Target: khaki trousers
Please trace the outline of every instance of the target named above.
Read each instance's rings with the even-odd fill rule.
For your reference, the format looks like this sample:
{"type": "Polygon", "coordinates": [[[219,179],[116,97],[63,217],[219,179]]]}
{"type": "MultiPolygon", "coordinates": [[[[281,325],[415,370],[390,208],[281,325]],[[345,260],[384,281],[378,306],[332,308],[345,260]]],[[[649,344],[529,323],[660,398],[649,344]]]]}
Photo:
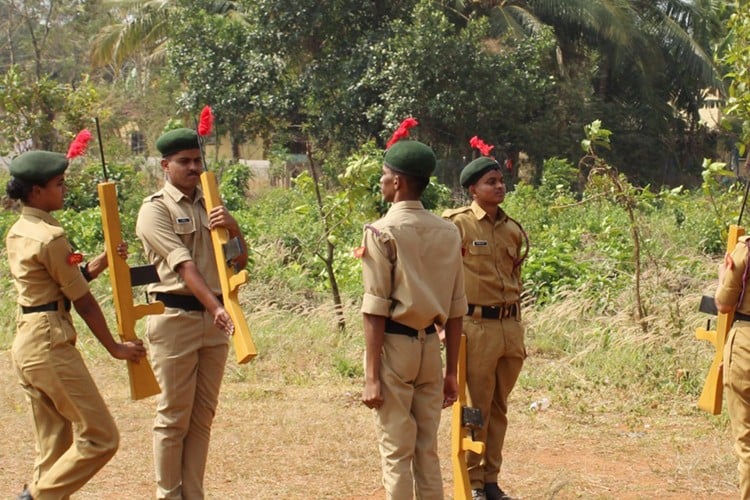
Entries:
{"type": "Polygon", "coordinates": [[[13,362],[22,387],[31,406],[37,453],[34,466],[34,479],[29,488],[34,500],[67,499],[97,473],[114,456],[119,444],[119,435],[114,422],[79,352],[75,347],[76,335],[69,312],[56,311],[17,315],[17,331],[12,348],[13,362]]]}
{"type": "Polygon", "coordinates": [[[739,475],[740,495],[742,499],[750,499],[750,322],[736,321],[730,332],[724,349],[724,366],[723,370],[728,412],[735,441],[734,448],[739,459],[738,468],[739,475]]]}
{"type": "Polygon", "coordinates": [[[209,445],[211,427],[217,406],[220,387],[229,348],[227,335],[213,325],[213,317],[206,312],[166,308],[165,313],[148,317],[147,323],[150,357],[155,375],[162,391],[158,397],[157,412],[153,427],[155,472],[158,499],[183,499],[190,500],[204,498],[203,481],[209,445]]]}
{"type": "Polygon", "coordinates": [[[443,380],[439,338],[437,334],[426,335],[422,331],[418,338],[395,334],[385,334],[381,363],[380,376],[383,405],[374,411],[386,498],[396,500],[412,499],[415,492],[418,499],[443,499],[442,479],[437,448],[437,436],[443,400],[443,380]]]}
{"type": "Polygon", "coordinates": [[[471,452],[467,453],[467,465],[472,488],[482,488],[484,484],[497,482],[502,462],[502,450],[508,423],[507,417],[508,397],[514,386],[521,371],[525,357],[524,336],[524,327],[516,318],[495,319],[479,319],[466,316],[463,323],[467,341],[467,387],[471,406],[480,409],[483,419],[483,428],[475,434],[475,439],[485,442],[485,453],[481,455],[471,452]]]}

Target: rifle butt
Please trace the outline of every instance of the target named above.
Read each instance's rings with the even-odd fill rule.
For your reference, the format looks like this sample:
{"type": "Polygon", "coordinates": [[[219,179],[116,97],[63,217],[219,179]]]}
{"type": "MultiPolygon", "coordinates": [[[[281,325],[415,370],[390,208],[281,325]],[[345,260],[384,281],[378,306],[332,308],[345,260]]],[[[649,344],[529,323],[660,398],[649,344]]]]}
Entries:
{"type": "Polygon", "coordinates": [[[235,330],[232,337],[237,361],[240,364],[246,364],[257,355],[257,351],[248,327],[247,327],[246,323],[235,323],[235,330]]]}
{"type": "Polygon", "coordinates": [[[722,380],[723,371],[720,366],[716,368],[712,366],[709,371],[700,396],[698,402],[698,407],[707,412],[714,415],[718,415],[722,412],[723,385],[722,380]]]}
{"type": "Polygon", "coordinates": [[[465,438],[465,430],[462,425],[462,405],[460,401],[456,401],[453,405],[452,411],[451,430],[451,441],[452,447],[451,454],[453,470],[454,488],[454,494],[453,498],[456,500],[471,500],[471,486],[466,461],[466,455],[462,447],[463,441],[465,438]]]}
{"type": "Polygon", "coordinates": [[[161,391],[158,383],[153,372],[149,362],[144,357],[139,363],[127,362],[130,383],[131,395],[131,399],[138,400],[146,398],[160,393],[161,391]]]}

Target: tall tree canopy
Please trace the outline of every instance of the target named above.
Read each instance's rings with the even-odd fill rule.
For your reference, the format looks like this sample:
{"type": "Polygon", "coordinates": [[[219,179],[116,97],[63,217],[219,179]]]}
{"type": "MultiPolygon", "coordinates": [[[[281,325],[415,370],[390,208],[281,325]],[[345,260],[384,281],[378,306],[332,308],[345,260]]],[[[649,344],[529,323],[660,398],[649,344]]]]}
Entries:
{"type": "Polygon", "coordinates": [[[662,183],[674,173],[700,164],[706,134],[697,123],[706,88],[722,86],[712,61],[714,44],[722,38],[727,6],[719,0],[567,0],[395,1],[275,0],[203,2],[192,0],[115,0],[117,12],[95,41],[92,54],[111,80],[127,70],[146,75],[140,88],[146,94],[176,76],[180,83],[183,109],[213,103],[238,141],[259,133],[267,144],[287,141],[290,135],[313,140],[323,155],[346,154],[373,137],[381,144],[402,117],[414,114],[423,124],[419,132],[444,155],[458,161],[470,154],[466,139],[477,133],[498,146],[498,153],[513,160],[525,150],[536,164],[553,155],[575,159],[583,125],[599,117],[615,136],[611,161],[625,172],[662,183]],[[138,62],[174,69],[167,74],[150,71],[138,62]]]}

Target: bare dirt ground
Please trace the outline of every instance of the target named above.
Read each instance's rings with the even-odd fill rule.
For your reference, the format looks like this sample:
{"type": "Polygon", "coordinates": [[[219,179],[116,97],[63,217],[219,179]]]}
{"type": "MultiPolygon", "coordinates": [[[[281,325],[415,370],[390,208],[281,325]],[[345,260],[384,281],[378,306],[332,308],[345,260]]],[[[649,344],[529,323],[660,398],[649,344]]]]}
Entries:
{"type": "MultiPolygon", "coordinates": [[[[648,415],[626,425],[620,415],[600,413],[582,418],[557,408],[554,399],[546,411],[531,412],[520,393],[517,404],[512,404],[501,486],[516,497],[527,499],[619,498],[628,499],[655,498],[736,498],[735,463],[727,427],[701,415],[648,415]]],[[[207,498],[256,499],[383,499],[373,425],[369,411],[358,403],[360,381],[332,381],[315,387],[244,381],[229,364],[214,428],[206,480],[207,498]]],[[[122,433],[121,447],[114,459],[73,498],[142,499],[153,498],[150,428],[155,400],[129,401],[125,366],[106,359],[89,361],[89,365],[122,433]]],[[[12,370],[9,351],[0,352],[0,483],[0,498],[14,498],[31,475],[34,452],[29,410],[12,370]]],[[[441,455],[446,497],[452,499],[453,484],[449,454],[449,411],[443,414],[441,455]]]]}

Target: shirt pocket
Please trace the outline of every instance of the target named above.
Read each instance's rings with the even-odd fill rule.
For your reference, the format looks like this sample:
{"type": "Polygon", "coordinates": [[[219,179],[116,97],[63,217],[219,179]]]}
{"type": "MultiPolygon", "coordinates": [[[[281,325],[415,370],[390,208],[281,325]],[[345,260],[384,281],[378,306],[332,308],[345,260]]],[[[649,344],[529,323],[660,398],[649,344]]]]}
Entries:
{"type": "Polygon", "coordinates": [[[182,216],[178,216],[174,218],[172,223],[173,229],[176,234],[180,236],[192,235],[196,230],[196,223],[195,218],[187,215],[182,216]]]}
{"type": "Polygon", "coordinates": [[[172,228],[177,236],[182,240],[182,244],[189,248],[192,248],[193,241],[198,221],[196,221],[192,214],[178,214],[172,220],[172,228]]]}
{"type": "Polygon", "coordinates": [[[468,255],[473,256],[486,256],[491,255],[492,251],[489,245],[476,245],[470,244],[468,248],[468,255]]]}
{"type": "Polygon", "coordinates": [[[520,268],[514,264],[517,262],[518,256],[517,248],[514,246],[506,246],[501,248],[499,253],[500,257],[500,261],[499,266],[505,276],[510,277],[517,273],[514,272],[521,270],[520,268]]]}

